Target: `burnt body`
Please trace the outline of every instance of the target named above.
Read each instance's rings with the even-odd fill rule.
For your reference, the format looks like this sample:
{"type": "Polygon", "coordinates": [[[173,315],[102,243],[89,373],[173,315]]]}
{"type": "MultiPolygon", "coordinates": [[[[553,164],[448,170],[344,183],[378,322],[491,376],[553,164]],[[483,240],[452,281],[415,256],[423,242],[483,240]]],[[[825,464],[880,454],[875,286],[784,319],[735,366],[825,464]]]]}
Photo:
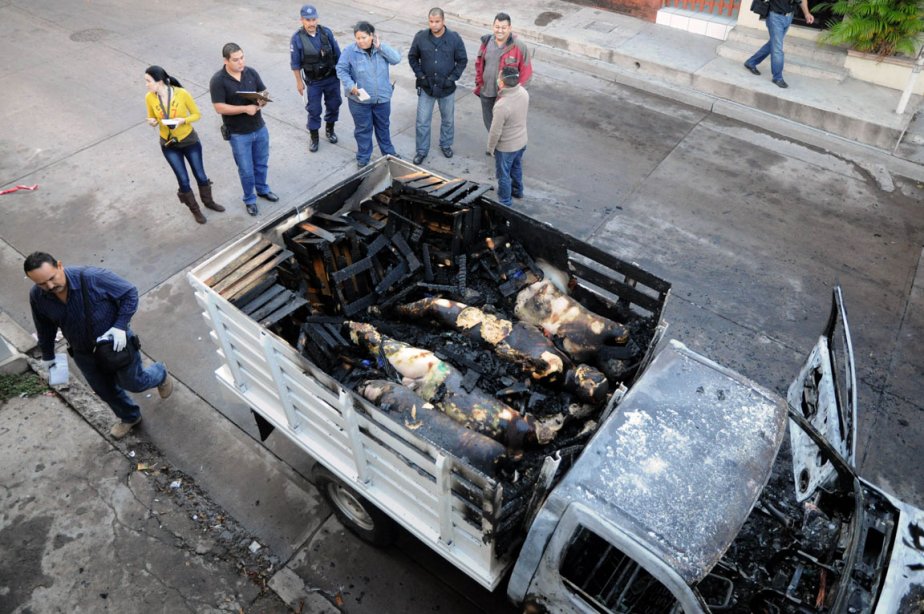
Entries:
{"type": "Polygon", "coordinates": [[[432,402],[439,410],[466,427],[503,442],[513,449],[520,449],[527,443],[545,444],[553,439],[560,424],[547,425],[529,416],[525,416],[480,389],[465,390],[461,372],[428,350],[414,347],[381,334],[373,326],[363,323],[349,322],[351,340],[388,363],[401,378],[401,383],[409,387],[426,401],[432,402]]]}
{"type": "Polygon", "coordinates": [[[518,293],[514,313],[520,320],[541,327],[547,334],[561,339],[563,350],[576,361],[585,361],[593,359],[602,346],[623,345],[629,340],[629,332],[627,327],[590,311],[571,297],[563,293],[547,278],[528,285],[518,293]]]}
{"type": "Polygon", "coordinates": [[[506,449],[502,444],[465,426],[454,420],[405,386],[385,380],[369,380],[359,386],[358,392],[374,403],[395,420],[424,439],[442,448],[480,470],[490,474],[505,457],[506,449]]]}
{"type": "Polygon", "coordinates": [[[395,312],[406,318],[415,318],[427,317],[453,329],[464,333],[473,340],[493,346],[498,356],[508,362],[518,365],[534,379],[565,387],[573,392],[584,402],[599,403],[605,399],[609,386],[604,375],[592,367],[585,365],[574,366],[535,325],[504,319],[463,303],[441,298],[426,298],[413,303],[397,307],[395,312]]]}

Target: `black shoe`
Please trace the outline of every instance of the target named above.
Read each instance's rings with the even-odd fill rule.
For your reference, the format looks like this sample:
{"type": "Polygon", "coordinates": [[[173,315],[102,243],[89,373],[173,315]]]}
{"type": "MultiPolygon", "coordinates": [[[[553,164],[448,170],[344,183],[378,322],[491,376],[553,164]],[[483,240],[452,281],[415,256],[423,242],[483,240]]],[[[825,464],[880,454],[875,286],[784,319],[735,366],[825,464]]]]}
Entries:
{"type": "Polygon", "coordinates": [[[784,89],[789,87],[785,80],[781,78],[782,79],[774,80],[772,82],[779,87],[784,89]]]}
{"type": "Polygon", "coordinates": [[[334,123],[328,123],[326,127],[326,137],[330,143],[335,144],[338,142],[338,138],[334,130],[334,123]]]}
{"type": "Polygon", "coordinates": [[[452,158],[453,156],[453,151],[451,147],[442,147],[441,150],[443,154],[446,158],[452,158]]]}
{"type": "Polygon", "coordinates": [[[357,160],[357,168],[361,169],[365,167],[369,164],[369,161],[363,161],[357,160]]]}
{"type": "Polygon", "coordinates": [[[279,197],[271,191],[262,194],[258,193],[257,196],[261,198],[265,199],[271,202],[275,202],[279,201],[279,197]]]}
{"type": "Polygon", "coordinates": [[[246,209],[248,214],[252,216],[257,216],[259,212],[257,206],[254,202],[254,204],[246,204],[246,209]]]}
{"type": "Polygon", "coordinates": [[[510,196],[515,199],[519,199],[518,200],[523,198],[524,194],[522,192],[520,193],[514,193],[510,196]]]}
{"type": "Polygon", "coordinates": [[[418,153],[413,159],[413,164],[416,165],[420,165],[424,160],[426,156],[418,153]]]}
{"type": "Polygon", "coordinates": [[[309,152],[313,153],[318,151],[319,147],[319,140],[317,139],[311,139],[309,143],[309,152]]]}
{"type": "Polygon", "coordinates": [[[749,65],[745,62],[744,67],[754,75],[759,75],[761,74],[759,70],[754,66],[749,65]]]}

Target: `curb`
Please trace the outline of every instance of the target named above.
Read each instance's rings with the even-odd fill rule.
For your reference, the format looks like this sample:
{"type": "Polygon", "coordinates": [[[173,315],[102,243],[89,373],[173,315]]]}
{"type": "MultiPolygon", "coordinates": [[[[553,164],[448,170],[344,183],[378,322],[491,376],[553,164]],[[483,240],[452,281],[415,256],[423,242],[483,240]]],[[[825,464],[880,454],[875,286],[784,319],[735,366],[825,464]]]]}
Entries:
{"type": "MultiPolygon", "coordinates": [[[[776,134],[827,150],[846,152],[864,162],[863,167],[885,168],[894,173],[918,182],[924,181],[924,165],[892,154],[893,150],[868,144],[806,124],[771,111],[754,107],[740,101],[695,88],[697,82],[729,89],[737,86],[719,81],[714,78],[690,73],[636,58],[615,50],[584,42],[577,51],[568,39],[518,27],[517,34],[533,46],[533,57],[565,68],[582,72],[607,81],[627,86],[686,105],[751,125],[776,134]]],[[[477,36],[471,29],[476,28],[489,31],[491,23],[447,11],[461,26],[456,30],[469,30],[468,35],[477,36]]],[[[889,139],[901,139],[903,129],[871,123],[876,140],[889,139]]],[[[790,104],[781,98],[774,108],[790,104]]],[[[767,97],[759,92],[754,92],[752,97],[767,97]]],[[[844,117],[848,120],[862,123],[866,121],[844,117]]],[[[905,126],[909,124],[913,114],[909,114],[905,126]]],[[[801,108],[813,108],[795,102],[801,108]]]]}

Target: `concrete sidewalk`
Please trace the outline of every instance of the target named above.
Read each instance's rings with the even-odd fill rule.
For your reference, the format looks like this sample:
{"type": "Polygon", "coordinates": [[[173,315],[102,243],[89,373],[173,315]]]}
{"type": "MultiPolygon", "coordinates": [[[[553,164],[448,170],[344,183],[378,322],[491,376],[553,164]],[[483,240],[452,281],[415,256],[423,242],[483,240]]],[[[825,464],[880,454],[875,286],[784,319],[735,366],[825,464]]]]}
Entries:
{"type": "MultiPolygon", "coordinates": [[[[295,591],[290,572],[280,572],[281,563],[277,556],[204,493],[190,476],[176,469],[152,444],[132,436],[116,442],[107,436],[112,413],[84,384],[72,377],[70,385],[60,391],[35,392],[44,381],[31,372],[38,363],[19,353],[16,368],[7,362],[4,373],[21,373],[19,383],[31,393],[0,402],[0,464],[4,469],[4,486],[0,491],[0,612],[211,612],[282,613],[294,611],[274,592],[278,586],[296,611],[337,612],[335,607],[317,592],[295,591]]],[[[29,336],[3,316],[0,320],[0,341],[29,352],[19,344],[29,336]]]]}
{"type": "MultiPolygon", "coordinates": [[[[812,143],[822,135],[877,148],[891,155],[899,169],[910,169],[906,162],[924,164],[924,121],[912,122],[922,97],[913,95],[904,114],[894,113],[902,92],[847,77],[836,79],[810,77],[787,58],[789,89],[781,89],[770,81],[768,62],[761,66],[763,76],[755,76],[743,68],[739,50],[731,51],[719,40],[603,10],[585,7],[561,0],[524,1],[507,7],[485,0],[451,0],[440,5],[446,13],[448,26],[459,31],[468,40],[489,32],[494,15],[501,9],[511,14],[514,32],[535,47],[534,57],[544,61],[565,64],[610,80],[812,143]],[[820,133],[811,136],[803,128],[820,133]]],[[[422,0],[382,0],[374,4],[380,10],[391,10],[404,15],[420,14],[422,27],[431,2],[422,0]]],[[[767,31],[739,27],[732,33],[753,51],[767,40],[767,31]]],[[[816,47],[814,43],[789,36],[786,40],[787,48],[816,47]]]]}

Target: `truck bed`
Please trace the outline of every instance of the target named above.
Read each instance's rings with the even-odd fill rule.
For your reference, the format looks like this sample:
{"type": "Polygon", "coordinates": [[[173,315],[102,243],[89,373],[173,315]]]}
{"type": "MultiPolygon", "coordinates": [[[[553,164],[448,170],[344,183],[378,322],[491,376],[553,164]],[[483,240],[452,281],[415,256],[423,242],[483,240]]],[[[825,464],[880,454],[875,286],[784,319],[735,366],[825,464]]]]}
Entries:
{"type": "MultiPolygon", "coordinates": [[[[327,191],[226,246],[187,274],[224,364],[216,372],[219,381],[267,422],[384,512],[487,589],[493,590],[503,577],[520,538],[534,491],[550,485],[555,476],[539,478],[543,458],[553,454],[565,463],[579,452],[589,433],[564,448],[533,449],[519,461],[531,463],[532,472],[513,463],[503,471],[492,472],[472,466],[431,439],[422,437],[353,391],[349,374],[307,358],[298,333],[313,316],[323,328],[330,316],[356,320],[374,320],[368,308],[383,303],[413,276],[406,265],[416,259],[396,239],[390,248],[405,264],[377,271],[355,248],[337,250],[332,230],[351,224],[356,240],[378,238],[379,221],[365,214],[383,211],[397,217],[395,195],[400,189],[425,203],[430,199],[444,203],[453,216],[428,221],[442,229],[448,223],[454,261],[462,263],[459,285],[465,283],[466,262],[472,261],[473,230],[489,222],[526,248],[532,258],[542,258],[572,276],[572,296],[594,312],[631,325],[638,356],[620,384],[624,392],[645,368],[665,327],[662,316],[670,285],[637,267],[493,201],[485,186],[459,179],[447,179],[393,158],[383,158],[327,191]],[[301,282],[298,275],[312,275],[300,250],[323,249],[324,259],[340,268],[336,274],[324,274],[321,285],[301,282]],[[373,275],[363,289],[362,276],[373,275]]],[[[595,420],[603,420],[622,392],[616,390],[595,420]]]]}

